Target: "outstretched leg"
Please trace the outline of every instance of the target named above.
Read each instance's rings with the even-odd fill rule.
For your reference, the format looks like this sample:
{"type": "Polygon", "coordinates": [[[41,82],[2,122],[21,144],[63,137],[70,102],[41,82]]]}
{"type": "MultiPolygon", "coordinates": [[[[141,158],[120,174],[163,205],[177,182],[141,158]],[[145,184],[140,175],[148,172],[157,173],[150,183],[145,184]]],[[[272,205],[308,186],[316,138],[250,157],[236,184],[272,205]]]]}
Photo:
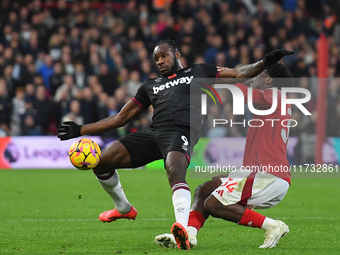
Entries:
{"type": "Polygon", "coordinates": [[[122,187],[120,182],[118,172],[114,169],[124,167],[131,167],[131,162],[129,154],[125,147],[118,141],[117,141],[112,144],[103,150],[100,162],[93,170],[98,180],[102,186],[105,191],[110,195],[113,200],[115,205],[115,209],[113,210],[106,211],[99,215],[99,219],[104,222],[111,222],[117,219],[122,218],[131,219],[135,219],[137,215],[137,212],[132,206],[127,199],[125,195],[122,187]]]}

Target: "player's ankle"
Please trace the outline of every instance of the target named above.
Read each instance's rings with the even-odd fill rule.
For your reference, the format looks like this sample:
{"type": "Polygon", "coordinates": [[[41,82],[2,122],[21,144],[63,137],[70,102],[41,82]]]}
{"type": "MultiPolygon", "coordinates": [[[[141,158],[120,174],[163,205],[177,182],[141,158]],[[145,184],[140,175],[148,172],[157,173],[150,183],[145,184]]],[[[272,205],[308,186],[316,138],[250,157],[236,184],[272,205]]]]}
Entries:
{"type": "Polygon", "coordinates": [[[188,236],[192,237],[196,237],[198,232],[198,231],[195,227],[191,226],[188,226],[187,229],[188,236]]]}
{"type": "Polygon", "coordinates": [[[266,217],[262,224],[261,229],[266,230],[268,229],[277,227],[278,225],[277,221],[273,219],[266,217]]]}

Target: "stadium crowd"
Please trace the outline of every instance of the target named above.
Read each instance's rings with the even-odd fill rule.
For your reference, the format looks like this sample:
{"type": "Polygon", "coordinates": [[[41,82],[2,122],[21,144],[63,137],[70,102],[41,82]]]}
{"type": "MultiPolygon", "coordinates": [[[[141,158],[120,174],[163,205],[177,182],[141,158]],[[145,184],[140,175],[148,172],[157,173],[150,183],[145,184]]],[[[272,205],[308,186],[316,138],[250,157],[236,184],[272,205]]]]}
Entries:
{"type": "MultiPolygon", "coordinates": [[[[172,38],[179,44],[184,66],[204,62],[215,66],[237,67],[263,59],[264,54],[276,48],[282,48],[296,52],[294,56],[284,58],[284,62],[292,72],[294,77],[299,78],[297,85],[309,89],[312,94],[312,99],[307,105],[308,111],[313,112],[313,116],[303,116],[300,111],[293,111],[293,118],[303,124],[291,129],[291,136],[298,136],[302,133],[314,133],[317,115],[315,111],[317,90],[317,83],[314,78],[317,74],[316,64],[317,60],[316,45],[320,33],[325,32],[329,42],[329,64],[328,136],[340,136],[340,79],[334,79],[340,76],[340,18],[338,10],[325,0],[223,0],[184,0],[142,1],[131,0],[95,1],[43,1],[1,0],[0,7],[0,136],[35,135],[56,135],[58,126],[62,121],[73,120],[80,124],[90,123],[117,113],[128,100],[135,95],[136,91],[143,81],[157,76],[157,70],[152,57],[152,51],[158,40],[172,38]]],[[[152,117],[152,108],[147,113],[121,129],[113,131],[103,136],[116,138],[149,125],[152,117]]],[[[216,135],[233,136],[246,136],[245,129],[234,126],[211,132],[208,127],[205,135],[212,137],[216,135]]],[[[223,116],[227,119],[238,119],[232,113],[232,104],[229,103],[220,108],[210,107],[208,116],[223,116]]]]}

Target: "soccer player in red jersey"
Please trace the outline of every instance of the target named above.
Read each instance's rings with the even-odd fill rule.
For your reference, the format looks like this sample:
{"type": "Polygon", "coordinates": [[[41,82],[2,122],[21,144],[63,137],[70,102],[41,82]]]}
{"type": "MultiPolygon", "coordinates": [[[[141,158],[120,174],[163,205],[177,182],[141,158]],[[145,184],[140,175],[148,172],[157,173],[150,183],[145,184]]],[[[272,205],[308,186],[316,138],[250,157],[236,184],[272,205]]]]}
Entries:
{"type": "MultiPolygon", "coordinates": [[[[258,248],[271,248],[277,246],[278,240],[289,232],[289,228],[284,222],[266,217],[252,210],[256,208],[269,208],[276,205],[285,197],[291,181],[288,161],[286,155],[286,146],[289,134],[289,124],[292,112],[291,105],[287,105],[286,115],[281,115],[281,87],[287,87],[293,85],[292,76],[287,67],[281,64],[277,63],[268,68],[252,80],[253,94],[253,101],[258,110],[268,110],[272,105],[274,90],[270,89],[276,86],[278,102],[276,110],[272,114],[261,116],[256,114],[248,131],[243,162],[243,169],[251,169],[252,171],[242,171],[214,177],[211,181],[206,182],[196,188],[194,199],[190,214],[188,227],[189,242],[192,248],[197,245],[196,235],[209,215],[237,223],[240,225],[260,228],[266,231],[265,242],[258,248]]],[[[156,243],[164,247],[172,247],[175,243],[171,234],[163,234],[155,238],[156,243]]],[[[243,84],[234,84],[243,92],[247,104],[247,87],[243,84]]]]}
{"type": "Polygon", "coordinates": [[[61,141],[85,135],[96,134],[123,126],[131,120],[144,112],[152,105],[154,110],[151,126],[137,132],[128,134],[111,144],[103,150],[99,164],[93,170],[95,175],[104,189],[111,197],[115,205],[115,209],[106,211],[99,215],[99,219],[104,222],[111,222],[121,218],[136,219],[137,212],[127,199],[122,188],[116,168],[134,168],[143,166],[155,160],[163,159],[169,182],[173,192],[172,201],[174,208],[176,221],[170,229],[175,236],[179,249],[190,249],[186,230],[189,216],[191,200],[190,190],[185,178],[191,155],[194,146],[198,140],[201,127],[201,116],[199,111],[190,112],[191,107],[190,102],[191,97],[190,89],[193,78],[210,78],[223,77],[244,80],[254,77],[259,74],[267,67],[276,63],[285,56],[294,53],[283,49],[277,49],[265,55],[263,60],[236,69],[220,68],[206,64],[197,64],[183,68],[180,59],[181,55],[177,44],[171,40],[164,40],[156,44],[153,53],[153,58],[158,69],[160,76],[155,79],[149,79],[140,86],[135,96],[128,102],[124,106],[118,114],[106,118],[97,122],[80,126],[74,122],[65,122],[58,128],[58,136],[61,141]],[[194,119],[198,123],[190,123],[190,119],[194,119]]]}

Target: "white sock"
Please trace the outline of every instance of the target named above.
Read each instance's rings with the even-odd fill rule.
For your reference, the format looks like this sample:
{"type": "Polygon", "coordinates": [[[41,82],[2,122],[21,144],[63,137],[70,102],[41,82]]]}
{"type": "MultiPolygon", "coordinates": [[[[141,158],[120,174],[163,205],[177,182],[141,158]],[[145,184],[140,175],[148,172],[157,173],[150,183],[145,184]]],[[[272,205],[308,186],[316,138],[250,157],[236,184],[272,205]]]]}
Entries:
{"type": "Polygon", "coordinates": [[[186,183],[176,183],[176,184],[172,186],[173,193],[172,198],[173,205],[175,214],[176,222],[179,222],[185,228],[187,228],[190,210],[191,200],[191,195],[188,184],[186,183]]]}
{"type": "Polygon", "coordinates": [[[115,206],[118,212],[122,214],[127,213],[131,210],[131,205],[127,199],[124,193],[123,189],[119,180],[119,176],[117,171],[115,171],[113,175],[112,172],[105,174],[96,174],[96,176],[98,180],[106,192],[110,195],[114,202],[115,206]]]}
{"type": "Polygon", "coordinates": [[[196,228],[192,226],[188,226],[187,229],[188,236],[192,237],[196,237],[196,236],[198,232],[196,228]]]}
{"type": "Polygon", "coordinates": [[[266,217],[261,227],[261,229],[266,230],[270,228],[278,226],[278,223],[276,222],[277,221],[270,218],[266,217]]]}

